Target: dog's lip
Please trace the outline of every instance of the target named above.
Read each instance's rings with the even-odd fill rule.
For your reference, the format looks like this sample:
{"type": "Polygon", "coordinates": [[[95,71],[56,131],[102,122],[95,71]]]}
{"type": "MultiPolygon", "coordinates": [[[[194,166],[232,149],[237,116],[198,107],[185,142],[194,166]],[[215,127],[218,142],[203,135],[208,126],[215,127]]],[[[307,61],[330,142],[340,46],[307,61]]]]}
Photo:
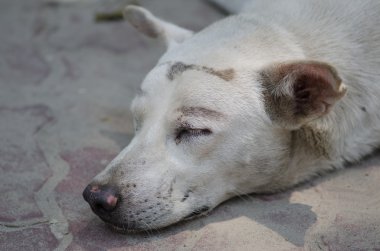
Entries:
{"type": "MultiPolygon", "coordinates": [[[[146,231],[150,229],[143,228],[139,228],[136,224],[130,223],[124,223],[112,221],[110,218],[106,217],[99,216],[100,219],[109,227],[113,230],[119,233],[126,234],[137,234],[142,233],[146,231]]],[[[185,221],[189,220],[206,215],[207,214],[212,210],[212,207],[210,207],[205,205],[193,210],[192,211],[192,212],[181,219],[174,222],[165,226],[159,227],[159,229],[163,229],[170,226],[182,222],[180,221],[185,221]]]]}
{"type": "Polygon", "coordinates": [[[99,216],[99,217],[105,224],[118,232],[127,233],[134,233],[143,231],[144,229],[135,228],[135,226],[130,223],[124,223],[114,222],[110,220],[111,219],[105,217],[99,216]],[[131,228],[132,227],[134,228],[131,228]]]}
{"type": "Polygon", "coordinates": [[[106,222],[107,225],[117,232],[127,234],[131,234],[140,233],[144,231],[144,229],[132,229],[124,226],[128,225],[126,224],[117,224],[106,222]]]}
{"type": "Polygon", "coordinates": [[[204,215],[205,215],[212,209],[208,206],[203,206],[199,208],[195,210],[194,210],[189,214],[182,219],[184,220],[189,220],[194,218],[197,217],[204,215]]]}
{"type": "MultiPolygon", "coordinates": [[[[146,231],[150,229],[140,228],[136,228],[136,226],[135,225],[131,226],[131,224],[125,223],[117,223],[106,220],[102,218],[103,221],[113,230],[119,233],[126,234],[137,234],[142,233],[146,231]]],[[[171,225],[177,224],[182,221],[189,220],[205,215],[212,210],[209,206],[203,206],[191,212],[191,213],[184,217],[180,220],[172,224],[165,226],[159,228],[163,229],[171,225]]]]}
{"type": "Polygon", "coordinates": [[[114,230],[120,233],[140,233],[147,230],[147,229],[137,227],[135,224],[129,223],[124,223],[114,222],[101,218],[106,224],[108,226],[114,230]]]}

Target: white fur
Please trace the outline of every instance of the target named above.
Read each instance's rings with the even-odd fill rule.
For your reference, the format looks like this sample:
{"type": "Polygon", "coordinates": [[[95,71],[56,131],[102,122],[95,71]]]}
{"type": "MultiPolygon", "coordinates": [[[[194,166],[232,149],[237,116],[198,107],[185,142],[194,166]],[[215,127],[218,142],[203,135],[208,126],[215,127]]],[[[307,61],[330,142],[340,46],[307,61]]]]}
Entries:
{"type": "Polygon", "coordinates": [[[237,10],[245,6],[241,14],[223,19],[191,37],[191,32],[158,19],[142,8],[128,7],[127,16],[138,12],[161,32],[159,36],[169,43],[168,50],[142,83],[142,94],[135,99],[132,106],[137,128],[136,135],[132,141],[106,169],[94,179],[93,184],[111,184],[120,188],[122,203],[113,221],[128,227],[132,218],[137,219],[136,212],[148,218],[128,229],[145,229],[163,227],[176,222],[204,205],[211,209],[223,201],[238,194],[277,191],[307,180],[319,173],[343,166],[345,162],[357,161],[380,144],[380,73],[380,2],[376,0],[285,0],[260,1],[256,0],[232,8],[229,0],[226,9],[237,10]],[[292,153],[289,144],[291,132],[273,123],[266,112],[258,73],[263,67],[288,60],[312,60],[325,62],[335,67],[347,88],[347,93],[328,114],[312,122],[308,125],[329,135],[330,150],[327,157],[310,154],[306,146],[292,153]],[[204,66],[219,70],[233,68],[235,73],[232,81],[225,81],[218,76],[195,70],[184,71],[172,80],[168,79],[168,70],[176,62],[204,66]],[[212,135],[192,137],[178,144],[175,140],[180,120],[185,120],[194,127],[212,129],[212,135]],[[195,116],[184,118],[178,109],[184,106],[208,108],[224,114],[219,119],[195,116]],[[134,183],[135,187],[125,186],[134,183]]]}

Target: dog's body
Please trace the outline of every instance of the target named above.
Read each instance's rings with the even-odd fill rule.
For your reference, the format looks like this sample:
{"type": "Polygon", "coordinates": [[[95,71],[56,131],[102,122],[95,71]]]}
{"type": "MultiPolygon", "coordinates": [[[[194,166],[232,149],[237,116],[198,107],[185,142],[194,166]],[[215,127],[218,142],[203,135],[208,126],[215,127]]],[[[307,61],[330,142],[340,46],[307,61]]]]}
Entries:
{"type": "Polygon", "coordinates": [[[168,45],[168,50],[144,81],[141,94],[135,99],[132,109],[136,120],[136,135],[128,147],[100,174],[95,178],[85,194],[93,209],[101,218],[115,226],[130,230],[162,227],[210,210],[223,201],[237,194],[273,192],[288,188],[326,171],[342,167],[345,163],[358,160],[380,145],[380,103],[377,99],[380,94],[380,2],[376,0],[327,0],[317,1],[293,0],[260,1],[256,0],[231,5],[231,1],[216,1],[232,12],[239,11],[239,15],[229,17],[216,23],[196,34],[158,19],[142,8],[129,6],[126,11],[126,18],[141,31],[149,36],[159,38],[168,45]],[[113,210],[99,210],[92,199],[95,192],[109,191],[110,186],[114,192],[104,201],[113,210]]]}

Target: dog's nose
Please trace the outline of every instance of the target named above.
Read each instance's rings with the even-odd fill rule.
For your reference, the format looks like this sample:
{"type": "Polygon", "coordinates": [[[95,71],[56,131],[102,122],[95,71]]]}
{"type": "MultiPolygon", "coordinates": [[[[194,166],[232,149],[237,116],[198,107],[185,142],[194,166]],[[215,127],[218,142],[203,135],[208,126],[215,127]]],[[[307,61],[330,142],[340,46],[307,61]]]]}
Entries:
{"type": "Polygon", "coordinates": [[[101,186],[97,185],[91,185],[91,184],[87,186],[83,192],[83,196],[85,200],[89,203],[93,211],[100,216],[104,216],[108,213],[112,212],[115,208],[119,200],[116,190],[110,186],[104,185],[101,186]]]}

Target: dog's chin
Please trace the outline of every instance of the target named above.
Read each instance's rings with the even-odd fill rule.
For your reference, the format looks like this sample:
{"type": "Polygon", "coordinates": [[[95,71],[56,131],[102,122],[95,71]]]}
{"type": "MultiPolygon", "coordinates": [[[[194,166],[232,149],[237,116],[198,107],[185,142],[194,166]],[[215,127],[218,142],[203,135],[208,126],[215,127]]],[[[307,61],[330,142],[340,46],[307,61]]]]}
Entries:
{"type": "Polygon", "coordinates": [[[185,221],[189,221],[206,215],[211,211],[210,207],[205,206],[196,210],[179,220],[175,222],[169,223],[165,225],[152,227],[150,228],[144,227],[140,227],[135,225],[131,226],[130,224],[126,223],[117,223],[109,222],[103,219],[104,222],[114,231],[118,233],[125,234],[137,234],[141,233],[148,232],[153,229],[158,230],[162,230],[167,228],[171,226],[179,224],[185,221]]]}

